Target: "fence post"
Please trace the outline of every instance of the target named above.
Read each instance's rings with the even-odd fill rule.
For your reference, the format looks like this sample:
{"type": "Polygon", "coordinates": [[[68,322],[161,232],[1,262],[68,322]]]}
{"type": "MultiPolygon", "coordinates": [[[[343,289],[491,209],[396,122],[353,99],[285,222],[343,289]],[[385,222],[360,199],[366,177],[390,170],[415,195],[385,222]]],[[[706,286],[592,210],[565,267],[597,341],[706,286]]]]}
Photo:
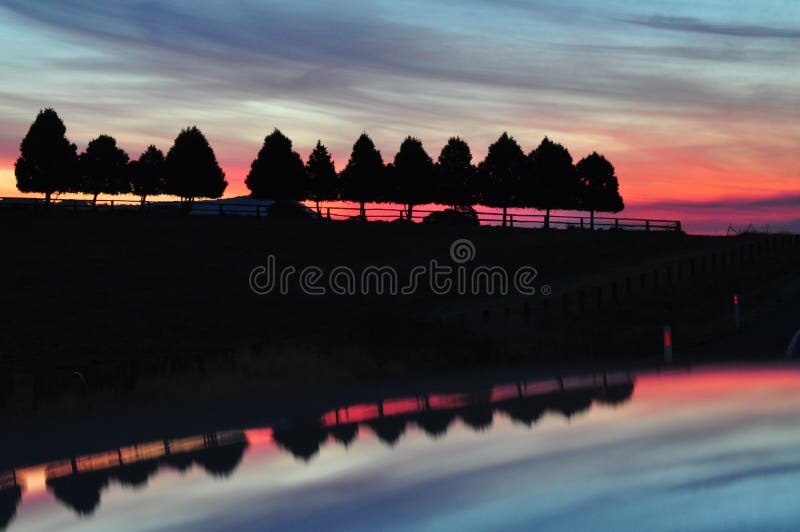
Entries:
{"type": "Polygon", "coordinates": [[[670,325],[665,325],[663,329],[664,345],[664,352],[665,362],[670,363],[672,362],[672,333],[670,325]]]}
{"type": "Polygon", "coordinates": [[[682,225],[681,221],[676,221],[676,232],[681,232],[682,230],[682,225]]]}
{"type": "Polygon", "coordinates": [[[509,214],[509,224],[512,229],[514,226],[514,221],[513,214],[509,214]]]}
{"type": "Polygon", "coordinates": [[[331,218],[331,216],[330,207],[327,207],[327,219],[330,220],[331,218]]]}
{"type": "Polygon", "coordinates": [[[614,220],[614,227],[615,229],[619,229],[619,220],[620,219],[616,218],[614,220]]]}
{"type": "Polygon", "coordinates": [[[223,215],[224,213],[223,209],[223,205],[221,203],[218,207],[219,215],[223,215]]]}
{"type": "Polygon", "coordinates": [[[584,219],[582,216],[580,219],[580,228],[583,229],[584,229],[584,219]]]}
{"type": "Polygon", "coordinates": [[[645,228],[646,232],[650,232],[650,221],[649,219],[645,221],[645,228]]]}

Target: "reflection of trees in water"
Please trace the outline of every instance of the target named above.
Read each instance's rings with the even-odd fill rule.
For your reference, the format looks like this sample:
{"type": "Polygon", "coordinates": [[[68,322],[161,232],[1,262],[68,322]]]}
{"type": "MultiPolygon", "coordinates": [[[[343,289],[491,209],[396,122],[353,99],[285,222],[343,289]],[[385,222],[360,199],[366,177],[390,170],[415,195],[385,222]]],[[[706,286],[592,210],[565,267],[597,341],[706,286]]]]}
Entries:
{"type": "MultiPolygon", "coordinates": [[[[466,405],[448,409],[431,409],[426,397],[422,411],[394,416],[385,416],[379,404],[379,417],[364,421],[385,445],[394,446],[400,440],[410,422],[414,422],[430,437],[439,438],[445,435],[457,417],[477,432],[491,428],[495,411],[507,414],[512,421],[531,427],[538,422],[546,411],[558,412],[568,418],[589,410],[593,402],[611,405],[620,405],[631,398],[634,390],[633,381],[582,390],[560,391],[546,394],[525,396],[520,385],[518,396],[491,403],[491,391],[469,394],[466,398],[466,405]]],[[[248,443],[243,432],[220,444],[213,434],[204,436],[204,448],[178,453],[169,453],[169,442],[163,442],[167,454],[156,459],[134,462],[110,469],[83,472],[61,477],[47,478],[47,485],[57,499],[81,515],[91,515],[99,505],[101,491],[115,478],[123,486],[138,488],[146,486],[149,479],[163,465],[184,472],[196,463],[213,477],[228,477],[235,471],[244,456],[248,443]]],[[[297,458],[308,461],[315,456],[329,436],[345,446],[357,439],[359,423],[346,423],[325,427],[317,417],[313,421],[301,420],[287,426],[273,429],[273,441],[297,458]]],[[[14,486],[0,490],[0,527],[6,526],[13,518],[22,493],[20,487],[14,486]]],[[[77,471],[74,460],[72,470],[77,471]]]]}
{"type": "Polygon", "coordinates": [[[451,410],[430,410],[416,416],[415,422],[430,436],[434,438],[439,438],[445,435],[450,426],[457,416],[451,410]]]}
{"type": "Polygon", "coordinates": [[[184,473],[191,467],[194,462],[193,458],[191,457],[191,453],[182,453],[180,454],[174,454],[166,456],[161,459],[161,462],[173,469],[178,471],[184,473]]]}
{"type": "Polygon", "coordinates": [[[22,498],[22,490],[20,486],[15,485],[1,489],[0,490],[0,529],[5,529],[13,519],[16,514],[17,507],[22,498]]]}
{"type": "Polygon", "coordinates": [[[599,402],[614,406],[622,404],[628,401],[632,396],[634,389],[634,382],[628,382],[630,383],[617,384],[610,386],[606,386],[597,390],[595,397],[599,402]]]}
{"type": "MultiPolygon", "coordinates": [[[[187,470],[194,462],[202,467],[211,477],[229,477],[239,464],[248,445],[244,433],[240,433],[235,442],[218,445],[214,435],[205,436],[205,448],[176,454],[170,454],[157,458],[132,462],[108,469],[80,472],[65,476],[48,478],[46,484],[53,493],[55,498],[81,515],[91,515],[100,504],[101,492],[114,478],[123,486],[136,489],[146,486],[150,477],[156,474],[161,464],[183,471],[187,470]]],[[[77,466],[73,460],[73,471],[77,471],[77,466]]]]}
{"type": "Polygon", "coordinates": [[[109,476],[108,471],[91,471],[72,475],[47,479],[47,485],[57,499],[74,510],[80,515],[91,515],[100,504],[100,492],[109,483],[109,476]]]}
{"type": "Polygon", "coordinates": [[[238,466],[249,443],[245,440],[230,444],[218,447],[213,447],[191,452],[193,456],[194,461],[202,467],[208,473],[212,476],[219,477],[227,477],[231,475],[238,466]]]}
{"type": "Polygon", "coordinates": [[[319,452],[320,446],[327,438],[327,433],[319,421],[317,420],[310,422],[301,422],[291,428],[273,429],[273,439],[276,443],[290,452],[296,457],[308,461],[319,452]]]}
{"type": "Polygon", "coordinates": [[[349,446],[356,438],[359,429],[358,424],[353,423],[349,424],[343,424],[332,427],[329,430],[334,439],[344,445],[349,446]]]}
{"type": "Polygon", "coordinates": [[[588,411],[591,406],[594,396],[594,390],[582,391],[576,391],[562,392],[554,397],[549,406],[549,410],[560,413],[568,419],[579,413],[588,411]]]}
{"type": "Polygon", "coordinates": [[[390,417],[381,417],[367,421],[366,424],[373,430],[380,440],[390,446],[394,446],[399,440],[402,435],[405,431],[407,420],[402,416],[392,416],[390,417]]]}
{"type": "MultiPolygon", "coordinates": [[[[523,396],[523,386],[518,386],[520,396],[491,403],[492,390],[467,394],[466,405],[448,409],[431,409],[427,396],[422,399],[423,409],[419,412],[390,416],[383,416],[382,402],[378,404],[378,417],[361,422],[370,428],[383,443],[393,447],[398,443],[410,422],[416,423],[425,433],[434,438],[440,438],[446,434],[456,417],[460,417],[466,425],[477,431],[483,431],[492,427],[494,412],[504,412],[514,421],[530,427],[539,421],[547,410],[558,413],[569,419],[589,410],[594,401],[607,404],[620,404],[631,398],[634,387],[632,381],[590,389],[561,391],[540,395],[523,396]]],[[[273,430],[273,438],[278,444],[298,458],[308,462],[317,454],[329,435],[342,444],[349,445],[358,435],[358,423],[344,423],[326,427],[317,419],[297,422],[291,427],[273,430]]]]}
{"type": "Polygon", "coordinates": [[[468,401],[469,405],[460,411],[460,416],[463,422],[478,432],[486,430],[492,425],[494,410],[491,401],[491,390],[473,393],[468,396],[468,401]]]}
{"type": "Polygon", "coordinates": [[[150,476],[157,472],[159,465],[157,461],[153,460],[148,460],[122,465],[114,470],[114,475],[122,485],[134,488],[142,488],[146,485],[150,476]]]}
{"type": "Polygon", "coordinates": [[[546,397],[536,396],[523,397],[499,403],[496,407],[498,411],[504,412],[514,421],[530,427],[540,419],[548,407],[548,401],[546,397]]]}

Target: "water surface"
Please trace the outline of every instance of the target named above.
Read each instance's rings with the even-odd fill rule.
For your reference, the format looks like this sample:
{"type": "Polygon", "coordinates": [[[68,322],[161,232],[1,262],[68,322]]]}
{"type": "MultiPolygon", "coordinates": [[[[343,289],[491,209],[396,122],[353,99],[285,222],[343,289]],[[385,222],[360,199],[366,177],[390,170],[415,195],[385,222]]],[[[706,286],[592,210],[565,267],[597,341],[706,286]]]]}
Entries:
{"type": "Polygon", "coordinates": [[[152,440],[87,454],[55,455],[48,463],[20,464],[1,475],[0,520],[14,530],[64,530],[72,528],[107,530],[175,529],[208,530],[230,529],[453,530],[543,529],[552,530],[664,530],[799,529],[800,515],[796,489],[800,486],[800,371],[794,366],[730,368],[696,368],[691,371],[595,374],[547,378],[520,378],[481,389],[380,398],[355,404],[338,405],[299,417],[278,417],[268,425],[152,440]]]}

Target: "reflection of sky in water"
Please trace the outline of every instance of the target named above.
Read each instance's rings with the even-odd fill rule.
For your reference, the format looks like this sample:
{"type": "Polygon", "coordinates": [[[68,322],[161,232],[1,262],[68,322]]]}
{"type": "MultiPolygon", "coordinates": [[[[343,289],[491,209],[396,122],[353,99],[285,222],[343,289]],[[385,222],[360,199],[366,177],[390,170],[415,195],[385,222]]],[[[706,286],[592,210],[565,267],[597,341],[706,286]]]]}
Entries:
{"type": "Polygon", "coordinates": [[[328,443],[307,463],[275,447],[268,436],[256,431],[248,433],[251,444],[240,466],[227,479],[212,478],[195,465],[184,474],[164,469],[138,491],[112,484],[102,494],[102,502],[93,517],[82,519],[45,494],[25,500],[10,527],[55,530],[78,526],[98,530],[170,528],[217,530],[234,527],[254,529],[404,529],[493,530],[514,528],[560,530],[599,529],[719,529],[746,528],[795,529],[800,517],[796,490],[800,483],[800,373],[795,371],[757,371],[749,370],[638,377],[632,400],[617,407],[599,404],[569,420],[550,412],[530,429],[496,413],[491,427],[479,433],[457,420],[444,437],[434,440],[411,424],[395,446],[387,447],[362,425],[357,439],[349,447],[328,443]]]}

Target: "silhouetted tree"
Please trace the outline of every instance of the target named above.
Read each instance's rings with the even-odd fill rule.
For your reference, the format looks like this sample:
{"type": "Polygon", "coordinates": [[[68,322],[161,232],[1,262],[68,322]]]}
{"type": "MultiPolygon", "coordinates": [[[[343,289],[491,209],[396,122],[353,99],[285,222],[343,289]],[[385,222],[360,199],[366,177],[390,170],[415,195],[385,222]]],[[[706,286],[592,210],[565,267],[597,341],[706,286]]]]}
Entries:
{"type": "Polygon", "coordinates": [[[251,192],[251,196],[257,199],[271,199],[278,203],[290,201],[298,201],[304,199],[305,187],[305,169],[300,155],[292,149],[292,141],[276,129],[266,137],[256,159],[252,162],[250,171],[246,179],[245,184],[251,192]]]}
{"type": "Polygon", "coordinates": [[[519,144],[511,137],[507,133],[503,133],[499,139],[489,147],[486,158],[479,165],[481,203],[491,207],[501,207],[503,212],[502,217],[502,226],[505,227],[507,223],[507,211],[508,207],[517,205],[521,179],[526,169],[526,158],[519,144]]]}
{"type": "Polygon", "coordinates": [[[592,154],[579,161],[576,167],[579,182],[578,199],[578,209],[590,212],[590,227],[594,230],[594,212],[621,212],[624,208],[624,202],[619,193],[619,183],[613,165],[603,156],[594,151],[592,154]]]}
{"type": "Polygon", "coordinates": [[[33,192],[44,193],[46,204],[50,203],[52,194],[74,190],[77,178],[77,147],[65,137],[66,127],[53,109],[49,108],[40,111],[20,145],[21,154],[15,164],[15,173],[17,181],[17,188],[22,192],[33,192]]]}
{"type": "Polygon", "coordinates": [[[417,138],[409,136],[402,142],[399,150],[394,159],[395,199],[407,206],[407,219],[412,221],[413,209],[414,205],[427,203],[431,200],[433,193],[433,172],[434,166],[433,161],[424,149],[421,141],[417,138]]]}
{"type": "Polygon", "coordinates": [[[462,206],[470,206],[475,204],[475,168],[472,163],[472,155],[468,144],[459,137],[451,137],[441,151],[435,169],[436,183],[435,188],[434,201],[456,208],[462,206]]]}
{"type": "Polygon", "coordinates": [[[523,197],[522,202],[531,207],[546,210],[544,228],[550,228],[550,209],[573,209],[577,207],[577,197],[578,187],[577,176],[571,155],[565,147],[545,137],[537,148],[528,155],[530,175],[523,188],[523,197]]]}
{"type": "Polygon", "coordinates": [[[354,144],[350,158],[347,165],[341,173],[341,197],[346,200],[358,202],[360,206],[360,216],[366,219],[365,202],[381,200],[385,185],[385,169],[382,156],[366,133],[363,133],[354,144]]]}
{"type": "Polygon", "coordinates": [[[224,174],[217,161],[213,150],[205,137],[197,127],[191,127],[181,131],[165,158],[164,193],[179,196],[185,208],[191,209],[195,198],[203,197],[212,198],[220,198],[228,185],[224,174]]]}
{"type": "Polygon", "coordinates": [[[117,146],[116,141],[113,137],[106,135],[101,135],[89,142],[85,152],[80,155],[81,178],[79,184],[78,191],[93,195],[92,206],[96,204],[97,197],[100,193],[114,195],[129,192],[130,188],[129,170],[128,165],[129,158],[126,152],[117,146]]]}
{"type": "Polygon", "coordinates": [[[144,206],[147,196],[159,195],[163,192],[164,182],[165,160],[163,152],[151,144],[140,156],[138,160],[131,162],[131,181],[133,193],[141,197],[141,204],[144,206]]]}
{"type": "Polygon", "coordinates": [[[320,213],[320,201],[330,201],[338,199],[338,178],[332,158],[325,145],[318,141],[315,147],[309,156],[306,166],[307,181],[306,190],[306,194],[307,198],[315,201],[317,212],[320,213]]]}

